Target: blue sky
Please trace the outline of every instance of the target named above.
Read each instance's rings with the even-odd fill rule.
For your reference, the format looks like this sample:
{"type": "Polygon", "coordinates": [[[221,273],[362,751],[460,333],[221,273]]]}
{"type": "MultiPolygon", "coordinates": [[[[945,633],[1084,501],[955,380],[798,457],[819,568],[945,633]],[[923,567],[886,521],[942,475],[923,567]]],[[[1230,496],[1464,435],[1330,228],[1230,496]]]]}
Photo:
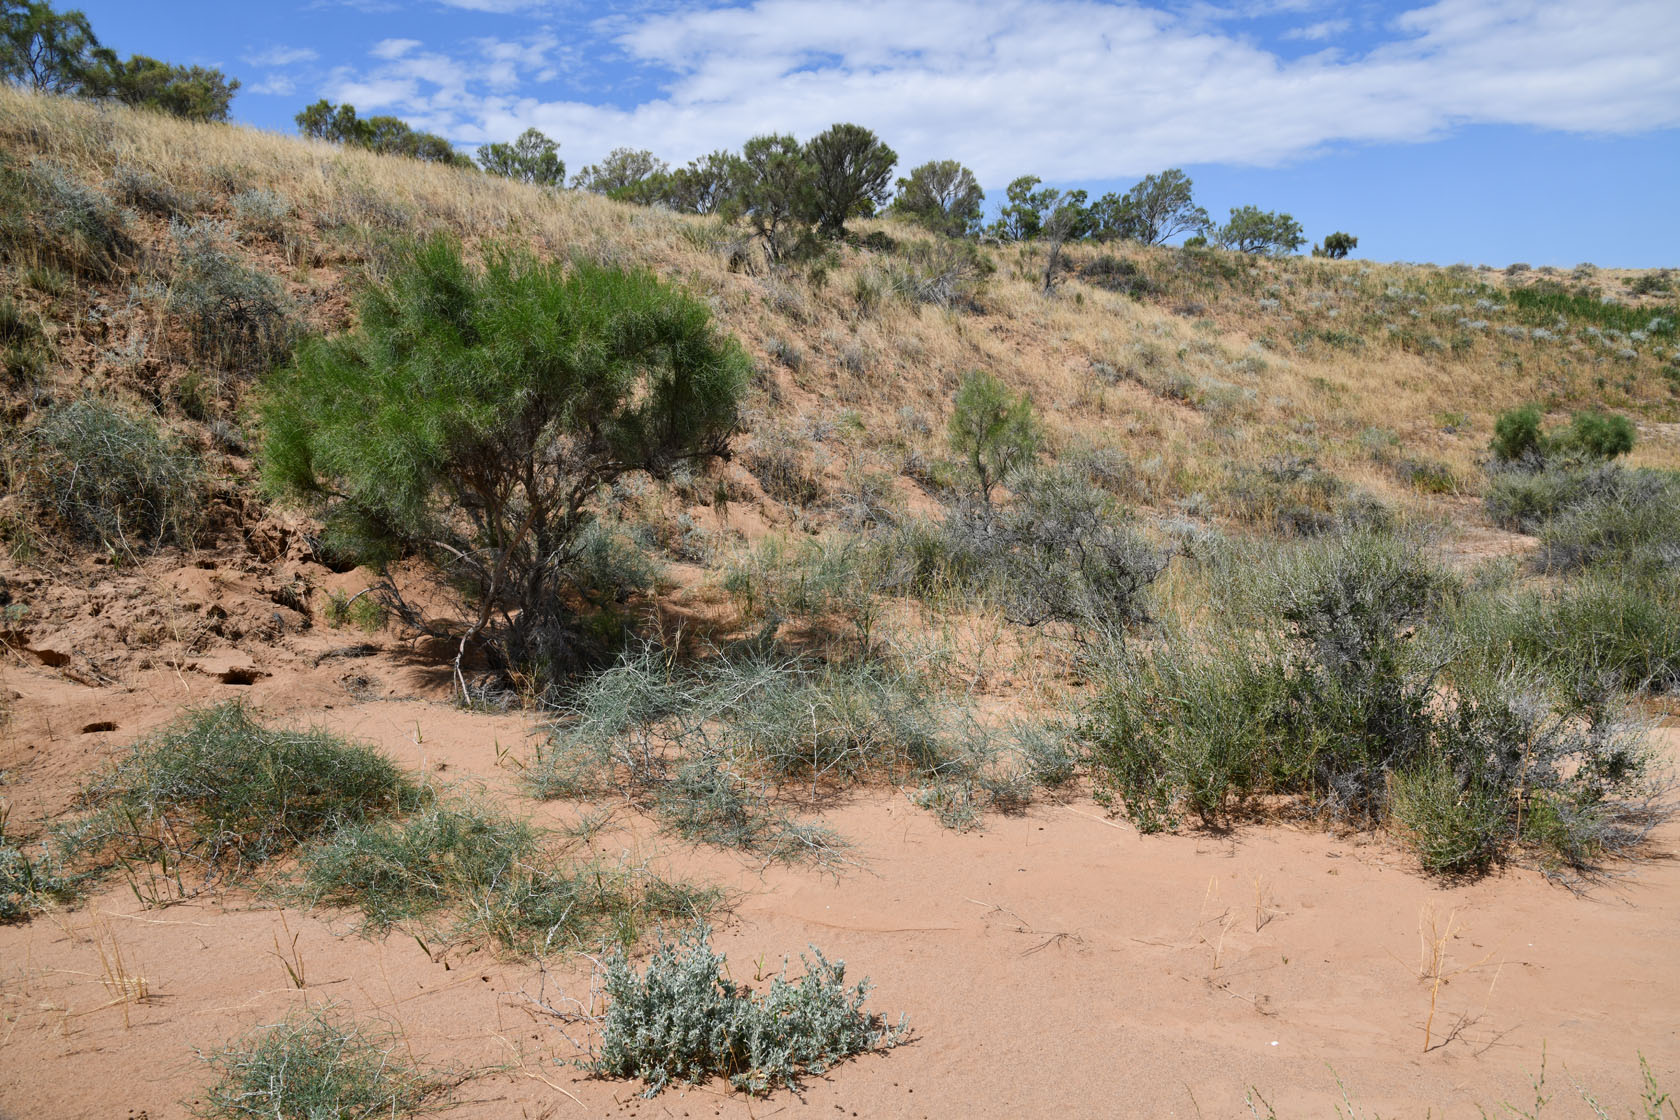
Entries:
{"type": "Polygon", "coordinates": [[[1382,260],[1650,267],[1680,265],[1680,0],[1152,0],[1136,3],[1071,0],[765,0],[725,4],[664,0],[593,4],[554,0],[78,0],[104,41],[115,49],[219,66],[246,83],[233,106],[238,121],[289,132],[293,113],[319,96],[402,117],[470,149],[534,125],[558,140],[573,171],[620,145],[649,148],[675,163],[769,130],[808,136],[841,119],[869,125],[900,153],[900,171],[930,158],[957,158],[975,170],[994,203],[1019,173],[1100,193],[1171,165],[1185,167],[1214,217],[1244,202],[1294,213],[1312,238],[1343,229],[1360,237],[1359,255],[1382,260]]]}

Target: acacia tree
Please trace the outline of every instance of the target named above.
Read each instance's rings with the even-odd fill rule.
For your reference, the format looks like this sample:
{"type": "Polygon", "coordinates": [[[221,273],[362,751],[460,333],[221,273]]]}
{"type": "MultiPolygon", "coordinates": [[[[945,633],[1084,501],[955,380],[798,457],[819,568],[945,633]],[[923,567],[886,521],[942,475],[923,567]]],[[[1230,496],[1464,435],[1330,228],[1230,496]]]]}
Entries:
{"type": "Polygon", "coordinates": [[[1343,232],[1334,232],[1325,237],[1321,246],[1315,244],[1311,255],[1326,257],[1332,259],[1344,259],[1358,244],[1358,239],[1353,235],[1343,232]]]}
{"type": "Polygon", "coordinates": [[[304,500],[323,516],[329,545],[381,571],[380,595],[405,619],[432,634],[458,636],[456,676],[468,646],[479,641],[496,667],[553,667],[569,659],[572,631],[565,596],[596,491],[628,470],[664,477],[676,464],[726,454],[751,366],[736,342],[716,332],[705,304],[648,274],[579,261],[568,270],[515,249],[493,251],[481,269],[466,263],[456,242],[439,238],[406,251],[385,283],[362,292],[356,328],[341,335],[310,340],[269,380],[264,411],[263,476],[272,493],[304,500]],[[395,562],[406,555],[426,560],[462,598],[463,629],[426,620],[403,593],[395,562]]]}
{"type": "Polygon", "coordinates": [[[659,200],[680,213],[711,214],[728,210],[734,202],[742,172],[740,158],[726,151],[718,150],[693,160],[688,164],[671,172],[665,178],[664,188],[659,200]]]}
{"type": "Polygon", "coordinates": [[[967,374],[955,398],[947,432],[949,447],[966,461],[974,473],[982,502],[989,508],[992,490],[1006,475],[1035,458],[1043,438],[1029,398],[1024,392],[1018,396],[990,372],[976,370],[967,374]]]}
{"type": "Polygon", "coordinates": [[[138,54],[122,62],[109,52],[102,52],[101,62],[87,72],[81,91],[88,96],[107,98],[135,107],[152,109],[190,120],[203,121],[227,121],[232,98],[241,85],[239,79],[230,79],[220,70],[206,67],[176,65],[138,54]]]}
{"type": "Polygon", "coordinates": [[[456,151],[446,138],[431,133],[416,130],[399,118],[387,115],[359,118],[354,107],[348,104],[336,105],[322,98],[298,113],[294,119],[303,136],[372,150],[465,169],[476,169],[477,165],[468,157],[456,151]]]}
{"type": "Polygon", "coordinates": [[[1297,251],[1305,242],[1301,225],[1287,213],[1261,210],[1251,204],[1231,209],[1229,221],[1217,230],[1217,241],[1225,248],[1252,254],[1280,255],[1297,251]]]}
{"type": "Polygon", "coordinates": [[[558,154],[560,145],[532,126],[511,143],[501,142],[479,146],[477,153],[478,162],[487,173],[535,185],[557,187],[564,185],[566,169],[558,154]]]}
{"type": "MultiPolygon", "coordinates": [[[[1173,168],[1155,175],[1146,176],[1116,200],[1111,211],[1112,228],[1118,236],[1150,245],[1161,244],[1180,234],[1201,234],[1212,225],[1206,210],[1194,204],[1192,196],[1192,180],[1180,169],[1173,168]]],[[[1107,203],[1114,196],[1105,196],[1103,202],[1107,203]]]]}
{"type": "Polygon", "coordinates": [[[617,195],[631,190],[653,177],[664,175],[668,169],[668,164],[654,156],[652,151],[622,147],[613,150],[597,164],[588,165],[574,177],[573,188],[602,194],[617,195]]]}
{"type": "Polygon", "coordinates": [[[896,180],[897,194],[891,208],[930,230],[952,237],[968,236],[976,230],[981,220],[984,193],[972,172],[955,160],[939,160],[926,163],[912,170],[909,176],[896,180]]]}
{"type": "Polygon", "coordinates": [[[811,166],[814,215],[820,234],[835,239],[845,236],[844,223],[849,217],[870,217],[887,198],[888,188],[897,159],[896,153],[867,128],[852,123],[838,123],[810,140],[805,147],[805,158],[811,166]]]}
{"type": "Polygon", "coordinates": [[[779,262],[809,235],[809,216],[814,210],[814,175],[803,149],[790,134],[756,136],[744,145],[740,163],[740,176],[736,197],[739,206],[763,244],[770,259],[779,262]]]}
{"type": "Polygon", "coordinates": [[[100,58],[101,47],[85,15],[79,9],[58,13],[44,0],[0,0],[0,77],[40,92],[76,93],[100,58]]]}

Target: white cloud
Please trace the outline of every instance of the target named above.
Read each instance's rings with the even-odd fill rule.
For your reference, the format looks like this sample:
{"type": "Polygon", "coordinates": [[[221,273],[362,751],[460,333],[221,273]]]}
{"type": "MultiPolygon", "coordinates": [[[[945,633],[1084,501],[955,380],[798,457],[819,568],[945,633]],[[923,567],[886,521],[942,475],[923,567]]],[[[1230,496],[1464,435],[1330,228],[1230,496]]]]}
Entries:
{"type": "Polygon", "coordinates": [[[423,45],[421,41],[415,39],[399,38],[388,38],[376,43],[370,52],[374,57],[390,60],[397,59],[423,45]]]}
{"type": "MultiPolygon", "coordinates": [[[[963,160],[990,186],[1029,171],[1053,180],[1118,178],[1196,161],[1267,165],[1311,153],[1329,142],[1417,142],[1464,123],[1510,124],[1584,132],[1627,133],[1680,125],[1680,9],[1670,0],[1624,0],[1614,5],[1586,5],[1573,0],[1438,0],[1400,15],[1366,53],[1324,52],[1288,61],[1247,39],[1219,32],[1205,6],[1193,16],[1089,0],[854,0],[841,20],[827,0],[757,0],[744,6],[620,16],[597,26],[640,72],[663,79],[660,95],[628,107],[537,98],[521,85],[553,70],[554,37],[473,42],[474,58],[427,54],[410,40],[366,74],[337,74],[338,95],[359,107],[388,106],[456,139],[504,139],[534,125],[565,143],[569,161],[584,162],[625,143],[680,161],[770,130],[809,136],[838,119],[870,125],[899,151],[905,165],[945,155],[963,160]]],[[[1225,16],[1324,10],[1318,0],[1262,0],[1225,16]]],[[[1300,28],[1301,39],[1333,35],[1334,18],[1300,28]]]]}
{"type": "Polygon", "coordinates": [[[314,61],[319,57],[318,52],[311,48],[278,45],[244,56],[244,61],[252,65],[267,67],[278,67],[314,61]]]}
{"type": "Polygon", "coordinates": [[[1351,27],[1351,21],[1344,19],[1333,19],[1291,29],[1283,33],[1283,38],[1290,40],[1321,41],[1328,40],[1344,33],[1351,27]]]}
{"type": "Polygon", "coordinates": [[[242,92],[259,95],[292,96],[296,89],[295,83],[289,76],[278,73],[270,73],[258,82],[243,87],[242,92]]]}

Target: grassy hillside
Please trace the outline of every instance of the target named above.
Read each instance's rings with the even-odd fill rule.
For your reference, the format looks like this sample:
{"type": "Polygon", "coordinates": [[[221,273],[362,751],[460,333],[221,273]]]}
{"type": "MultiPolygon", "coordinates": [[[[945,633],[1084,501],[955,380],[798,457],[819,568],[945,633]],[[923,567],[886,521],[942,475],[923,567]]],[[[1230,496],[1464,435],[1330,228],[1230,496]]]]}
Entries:
{"type": "MultiPolygon", "coordinates": [[[[1074,245],[1047,295],[1042,246],[946,243],[896,221],[861,222],[849,241],[798,267],[771,267],[741,228],[398,158],[8,90],[0,93],[9,481],[3,520],[19,617],[37,631],[104,608],[61,588],[90,559],[151,570],[194,547],[276,559],[294,536],[296,512],[268,507],[256,487],[260,383],[302,335],[346,330],[354,291],[385,278],[407,242],[444,233],[473,249],[514,243],[546,258],[644,266],[701,297],[757,363],[732,461],[655,486],[631,475],[594,499],[603,541],[578,592],[594,660],[654,635],[721,642],[758,633],[801,662],[777,669],[752,658],[677,684],[671,698],[752,726],[776,782],[797,776],[807,743],[770,726],[786,713],[724,700],[742,673],[849,728],[822,771],[911,773],[954,821],[1028,795],[1028,776],[1089,755],[1095,782],[1135,815],[1172,822],[1183,799],[1214,820],[1261,792],[1305,793],[1318,809],[1380,823],[1396,810],[1379,777],[1399,768],[1414,782],[1411,831],[1455,781],[1428,752],[1445,731],[1424,714],[1445,678],[1417,667],[1391,631],[1425,631],[1459,670],[1450,695],[1476,697],[1514,670],[1550,676],[1563,729],[1571,703],[1601,713],[1606,696],[1585,678],[1604,674],[1613,692],[1663,686],[1680,663],[1668,647],[1639,651],[1674,599],[1672,564],[1659,558],[1666,470],[1680,464],[1680,313],[1667,276],[1257,258],[1215,250],[1074,245]],[[1030,397],[1046,436],[1042,466],[1008,479],[1000,513],[965,506],[972,484],[944,437],[954,392],[975,369],[1030,397]],[[1618,409],[1638,422],[1628,467],[1486,473],[1495,416],[1534,401],[1555,430],[1574,409],[1618,409]],[[1170,752],[1210,746],[1176,741],[1156,686],[1248,727],[1281,718],[1279,741],[1207,773],[1170,752]],[[999,735],[1026,767],[1007,782],[980,740],[999,735]],[[1475,573],[1470,597],[1456,580],[1479,561],[1528,555],[1541,535],[1541,557],[1475,573]],[[1320,759],[1322,738],[1363,744],[1355,758],[1320,759]],[[1539,627],[1560,641],[1519,655],[1513,642],[1539,627]],[[1547,599],[1570,571],[1600,582],[1547,599]],[[1238,668],[1264,678],[1239,687],[1219,675],[1238,668]],[[1341,679],[1350,657],[1379,676],[1341,679]],[[1201,661],[1210,645],[1248,666],[1201,661]],[[1574,642],[1612,650],[1561,659],[1574,642]]],[[[97,631],[107,674],[159,650],[273,639],[294,625],[389,622],[375,602],[328,596],[317,568],[274,568],[248,621],[215,619],[187,633],[173,614],[97,631]]],[[[587,790],[623,760],[547,757],[546,793],[587,790]]],[[[631,653],[603,688],[652,671],[631,653]]],[[[1564,736],[1552,782],[1588,747],[1564,736]]],[[[536,694],[560,684],[530,667],[514,678],[536,694]]],[[[630,730],[622,721],[592,731],[601,742],[630,730]]]]}

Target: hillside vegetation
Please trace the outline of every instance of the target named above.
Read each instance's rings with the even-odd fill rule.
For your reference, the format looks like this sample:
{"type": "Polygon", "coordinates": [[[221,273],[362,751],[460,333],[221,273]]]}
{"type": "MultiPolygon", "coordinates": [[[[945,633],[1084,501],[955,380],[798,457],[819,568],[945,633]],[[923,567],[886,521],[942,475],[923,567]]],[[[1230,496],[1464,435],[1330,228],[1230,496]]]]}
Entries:
{"type": "MultiPolygon", "coordinates": [[[[1384,837],[1422,875],[1453,882],[1520,865],[1577,883],[1639,856],[1670,809],[1647,727],[1680,685],[1680,298],[1666,273],[1391,264],[1146,245],[950,238],[892,218],[852,219],[829,248],[775,259],[744,226],[362,149],[0,87],[0,630],[17,661],[101,689],[167,670],[243,687],[284,667],[387,655],[425,668],[437,694],[472,709],[528,712],[541,734],[495,756],[523,799],[623,810],[677,841],[839,875],[851,843],[815,817],[867,788],[894,789],[953,830],[1085,796],[1147,833],[1283,819],[1384,837]]],[[[779,978],[762,998],[720,976],[704,930],[662,947],[641,977],[622,955],[660,921],[700,920],[723,894],[572,852],[596,811],[562,842],[474,794],[411,781],[367,745],[271,729],[244,708],[191,706],[174,728],[137,741],[128,762],[33,794],[37,820],[0,818],[5,921],[66,905],[120,868],[145,906],[177,903],[215,887],[362,913],[369,936],[451,914],[443,939],[529,956],[612,946],[610,992],[651,1021],[680,998],[709,1033],[697,1056],[628,1049],[629,1017],[587,1068],[664,1085],[721,1074],[755,1094],[904,1038],[820,954],[799,988],[779,978]],[[746,1066],[730,1040],[794,1017],[810,1037],[769,1040],[746,1066]],[[323,802],[304,824],[266,819],[298,789],[323,802]]],[[[232,1083],[319,1036],[380,1055],[325,1008],[217,1061],[232,1083]]],[[[414,1074],[409,1108],[445,1084],[414,1074]]],[[[372,676],[342,677],[354,700],[372,676]]]]}

